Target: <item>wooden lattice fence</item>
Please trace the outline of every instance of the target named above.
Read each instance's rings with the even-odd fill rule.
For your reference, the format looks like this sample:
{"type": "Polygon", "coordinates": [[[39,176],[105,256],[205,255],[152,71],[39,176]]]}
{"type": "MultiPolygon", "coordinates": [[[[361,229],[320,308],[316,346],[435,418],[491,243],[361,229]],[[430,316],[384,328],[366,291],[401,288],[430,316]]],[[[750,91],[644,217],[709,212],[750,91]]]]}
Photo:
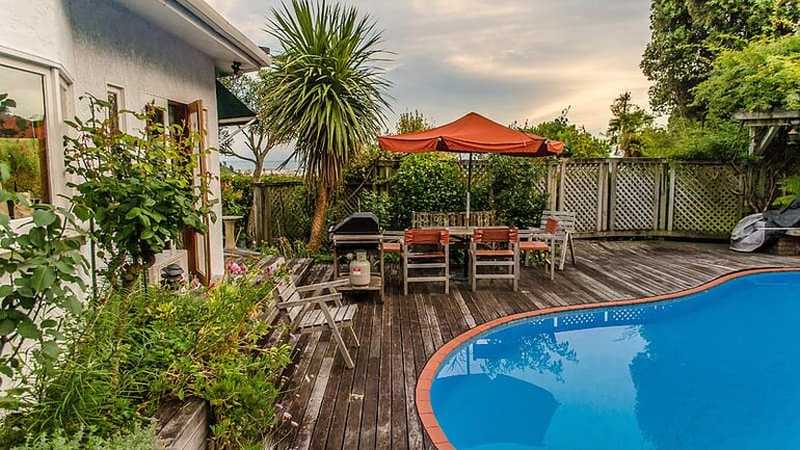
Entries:
{"type": "Polygon", "coordinates": [[[702,162],[671,162],[660,159],[564,159],[551,162],[547,184],[551,207],[575,212],[577,216],[577,230],[580,236],[663,236],[725,238],[741,217],[747,212],[741,195],[744,170],[738,170],[729,164],[702,162]]]}
{"type": "Polygon", "coordinates": [[[310,214],[307,193],[302,180],[280,182],[258,183],[254,185],[253,200],[252,222],[250,231],[255,242],[271,242],[280,237],[284,237],[290,240],[301,239],[306,239],[309,226],[310,214]]]}

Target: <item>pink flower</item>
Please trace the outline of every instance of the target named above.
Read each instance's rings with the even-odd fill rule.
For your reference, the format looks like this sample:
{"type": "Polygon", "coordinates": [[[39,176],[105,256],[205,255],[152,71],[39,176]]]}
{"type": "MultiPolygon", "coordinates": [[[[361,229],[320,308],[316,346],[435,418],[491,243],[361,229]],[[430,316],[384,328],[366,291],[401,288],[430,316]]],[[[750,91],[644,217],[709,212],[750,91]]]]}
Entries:
{"type": "Polygon", "coordinates": [[[245,265],[234,260],[229,260],[226,265],[226,272],[234,277],[242,275],[246,273],[247,269],[245,265]]]}

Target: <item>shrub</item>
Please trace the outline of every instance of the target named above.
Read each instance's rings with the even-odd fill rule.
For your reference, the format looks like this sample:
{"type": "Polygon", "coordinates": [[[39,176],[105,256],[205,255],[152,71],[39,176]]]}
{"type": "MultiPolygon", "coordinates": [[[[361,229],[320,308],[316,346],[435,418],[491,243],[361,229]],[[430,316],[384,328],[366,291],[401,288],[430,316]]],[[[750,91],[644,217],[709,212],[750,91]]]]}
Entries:
{"type": "Polygon", "coordinates": [[[411,225],[412,211],[430,211],[447,212],[462,211],[465,206],[466,181],[463,172],[458,165],[454,156],[434,153],[426,153],[408,156],[404,158],[393,181],[392,192],[394,198],[393,225],[401,229],[411,225]]]}
{"type": "Polygon", "coordinates": [[[494,197],[494,206],[498,213],[500,223],[522,227],[538,226],[541,219],[541,214],[545,207],[547,196],[537,186],[539,182],[546,174],[546,167],[540,159],[534,159],[497,155],[493,155],[488,159],[491,176],[491,187],[494,197]]]}
{"type": "Polygon", "coordinates": [[[152,427],[142,427],[126,433],[116,433],[108,438],[100,437],[80,430],[76,433],[66,433],[60,429],[50,434],[44,434],[35,438],[31,437],[23,444],[12,449],[15,450],[162,450],[164,447],[157,437],[155,431],[152,427]]]}
{"type": "Polygon", "coordinates": [[[87,290],[83,281],[88,265],[80,249],[82,235],[71,210],[44,204],[31,205],[24,197],[3,189],[2,184],[10,178],[8,165],[0,163],[0,203],[18,205],[32,211],[31,217],[18,228],[11,227],[9,214],[0,212],[0,306],[0,373],[17,383],[0,396],[0,407],[14,410],[29,393],[27,389],[27,376],[31,369],[28,364],[46,368],[54,362],[60,353],[62,318],[66,313],[79,314],[82,307],[78,292],[87,290]]]}
{"type": "Polygon", "coordinates": [[[75,132],[64,137],[66,172],[77,177],[78,181],[67,184],[78,191],[72,198],[76,214],[84,221],[92,217],[96,223],[94,238],[102,250],[98,256],[108,256],[107,275],[112,284],[130,285],[145,268],[151,265],[157,253],[161,252],[187,228],[202,231],[206,229],[205,218],[211,213],[208,205],[198,206],[207,190],[209,174],[200,172],[201,186],[195,186],[193,173],[198,166],[199,155],[187,156],[186,148],[193,149],[198,137],[195,133],[185,137],[181,126],[175,126],[168,130],[150,118],[148,109],[134,116],[148,125],[136,136],[119,132],[113,125],[114,118],[109,103],[89,96],[90,118],[84,122],[78,118],[68,124],[75,132]],[[122,270],[122,281],[118,278],[122,270]]]}
{"type": "Polygon", "coordinates": [[[4,421],[2,439],[17,443],[21,437],[61,430],[69,434],[91,427],[97,436],[105,438],[134,424],[147,422],[161,403],[168,400],[198,397],[210,402],[213,421],[213,440],[219,448],[238,448],[259,442],[275,421],[274,403],[279,393],[276,383],[277,374],[289,363],[289,346],[264,347],[271,330],[260,318],[266,316],[273,306],[270,293],[274,284],[269,282],[254,284],[250,276],[226,281],[204,293],[193,291],[177,293],[159,288],[150,288],[147,292],[115,293],[87,313],[67,333],[68,348],[62,363],[37,375],[37,401],[4,421]]]}
{"type": "Polygon", "coordinates": [[[380,226],[385,229],[391,226],[392,210],[394,206],[387,192],[378,192],[366,190],[360,193],[359,198],[359,210],[373,213],[378,219],[380,226]]]}

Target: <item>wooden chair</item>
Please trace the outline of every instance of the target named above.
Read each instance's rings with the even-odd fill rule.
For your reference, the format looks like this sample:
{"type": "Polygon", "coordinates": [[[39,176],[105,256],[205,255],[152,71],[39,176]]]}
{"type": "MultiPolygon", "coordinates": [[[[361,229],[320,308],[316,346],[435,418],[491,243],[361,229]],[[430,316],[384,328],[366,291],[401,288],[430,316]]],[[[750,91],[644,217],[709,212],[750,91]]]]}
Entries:
{"type": "Polygon", "coordinates": [[[343,305],[342,300],[342,295],[336,291],[337,287],[349,285],[349,279],[333,281],[297,287],[292,280],[287,280],[278,285],[277,289],[279,300],[276,306],[279,310],[286,311],[291,333],[297,330],[302,333],[308,333],[329,328],[348,368],[352,369],[355,365],[341,334],[341,329],[348,329],[354,340],[356,347],[360,346],[353,324],[354,318],[358,308],[355,304],[343,305]],[[322,294],[326,289],[329,294],[322,294]]]}
{"type": "Polygon", "coordinates": [[[408,295],[408,284],[416,282],[444,282],[444,293],[449,293],[449,231],[443,228],[435,229],[406,229],[401,245],[402,249],[404,295],[408,295]],[[409,272],[424,269],[433,269],[442,271],[441,275],[412,276],[409,272]]]}
{"type": "Polygon", "coordinates": [[[556,219],[549,217],[544,222],[543,230],[538,229],[534,232],[529,231],[521,234],[521,239],[519,245],[520,252],[525,255],[536,253],[540,253],[545,255],[545,263],[549,265],[549,271],[550,279],[554,280],[555,254],[555,239],[558,237],[559,223],[556,219]]]}
{"type": "Polygon", "coordinates": [[[553,218],[558,222],[558,226],[553,243],[560,248],[560,255],[559,270],[564,270],[567,252],[568,247],[571,255],[572,264],[575,265],[575,258],[573,237],[576,227],[576,213],[568,211],[545,210],[542,214],[541,224],[539,228],[533,228],[529,230],[532,234],[542,233],[546,232],[545,230],[548,218],[553,218]]]}
{"type": "Polygon", "coordinates": [[[517,228],[499,227],[490,228],[475,228],[471,242],[469,251],[470,261],[470,273],[471,287],[474,292],[477,288],[477,279],[507,279],[512,281],[514,291],[518,290],[519,270],[519,236],[517,228]],[[478,267],[508,267],[508,273],[478,273],[478,267]]]}

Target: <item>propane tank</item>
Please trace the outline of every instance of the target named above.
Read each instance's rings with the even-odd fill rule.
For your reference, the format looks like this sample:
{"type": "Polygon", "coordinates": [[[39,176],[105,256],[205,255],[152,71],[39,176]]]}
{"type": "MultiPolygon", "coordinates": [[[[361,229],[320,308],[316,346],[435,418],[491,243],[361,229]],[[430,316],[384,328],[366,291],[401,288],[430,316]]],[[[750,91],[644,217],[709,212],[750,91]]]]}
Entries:
{"type": "Polygon", "coordinates": [[[350,270],[349,278],[351,286],[357,286],[361,287],[370,285],[371,269],[371,264],[367,259],[365,251],[358,251],[356,254],[356,258],[350,262],[349,268],[350,270]]]}

